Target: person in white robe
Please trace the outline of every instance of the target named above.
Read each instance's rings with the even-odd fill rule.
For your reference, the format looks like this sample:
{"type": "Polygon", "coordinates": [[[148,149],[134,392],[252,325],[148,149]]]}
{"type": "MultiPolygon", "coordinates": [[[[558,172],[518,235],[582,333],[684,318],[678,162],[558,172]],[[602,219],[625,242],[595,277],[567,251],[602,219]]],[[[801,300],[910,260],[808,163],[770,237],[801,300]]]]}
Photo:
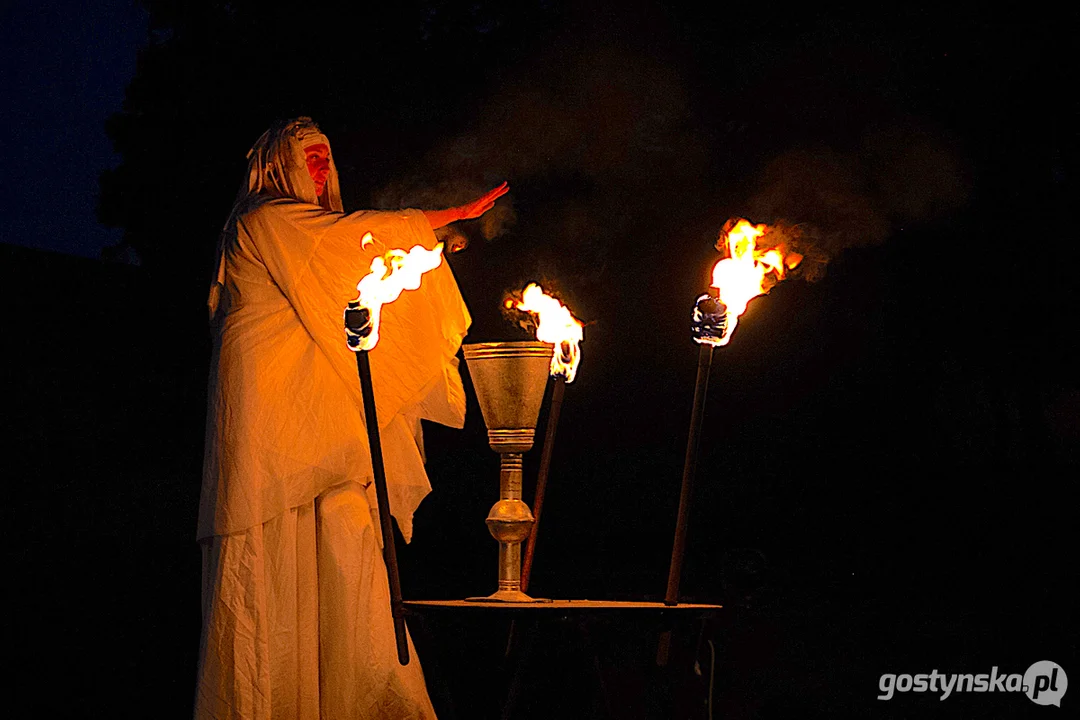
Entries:
{"type": "MultiPolygon", "coordinates": [[[[275,124],[250,151],[248,176],[223,231],[209,304],[215,339],[209,387],[206,443],[197,536],[203,551],[203,616],[195,704],[196,719],[321,719],[435,718],[410,637],[410,664],[401,667],[397,660],[371,462],[355,359],[345,340],[343,313],[375,256],[391,248],[436,247],[435,228],[484,214],[506,190],[506,183],[465,206],[437,211],[343,212],[330,143],[308,117],[275,124]]],[[[463,427],[465,399],[455,356],[471,320],[450,269],[445,262],[424,275],[421,286],[382,308],[379,345],[369,353],[391,510],[406,541],[411,537],[413,511],[431,488],[424,469],[420,419],[463,427]]]]}

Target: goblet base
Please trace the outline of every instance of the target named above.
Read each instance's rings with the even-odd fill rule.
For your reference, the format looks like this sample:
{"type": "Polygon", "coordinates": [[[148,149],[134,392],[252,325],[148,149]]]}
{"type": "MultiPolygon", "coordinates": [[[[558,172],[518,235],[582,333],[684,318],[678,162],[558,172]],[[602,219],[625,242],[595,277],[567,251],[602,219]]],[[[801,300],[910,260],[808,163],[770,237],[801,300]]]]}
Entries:
{"type": "Polygon", "coordinates": [[[493,602],[516,603],[549,603],[553,600],[544,598],[534,598],[518,590],[500,590],[489,596],[483,597],[471,597],[465,598],[466,602],[493,602]]]}

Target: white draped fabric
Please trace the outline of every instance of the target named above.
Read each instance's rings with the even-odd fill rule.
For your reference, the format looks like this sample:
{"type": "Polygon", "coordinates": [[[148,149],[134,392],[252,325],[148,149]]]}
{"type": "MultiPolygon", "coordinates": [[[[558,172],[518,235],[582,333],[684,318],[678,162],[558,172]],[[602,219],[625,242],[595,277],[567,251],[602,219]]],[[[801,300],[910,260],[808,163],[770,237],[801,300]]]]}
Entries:
{"type": "Polygon", "coordinates": [[[364,491],[354,482],[325,491],[315,502],[291,509],[268,522],[236,535],[217,536],[204,545],[204,629],[196,709],[196,718],[272,718],[276,720],[341,719],[435,719],[418,658],[410,640],[410,665],[402,667],[397,663],[386,571],[380,555],[377,526],[372,523],[364,491]]]}
{"type": "MultiPolygon", "coordinates": [[[[397,661],[371,467],[355,356],[346,345],[342,314],[374,257],[389,248],[434,247],[437,239],[420,211],[345,213],[310,202],[315,196],[297,138],[288,133],[264,136],[254,149],[249,183],[224,230],[210,306],[218,330],[211,369],[206,444],[198,533],[204,551],[203,616],[195,718],[314,719],[434,718],[418,658],[401,668],[397,661]],[[361,239],[369,232],[377,242],[364,248],[361,239]]],[[[424,276],[422,286],[383,308],[379,345],[370,354],[391,509],[406,539],[410,538],[412,514],[430,488],[423,464],[420,419],[463,427],[465,399],[455,355],[471,320],[446,262],[424,276]]],[[[336,173],[332,166],[329,196],[338,207],[336,173]]]]}
{"type": "MultiPolygon", "coordinates": [[[[343,320],[345,306],[357,296],[356,283],[369,272],[371,260],[379,250],[438,244],[421,211],[337,213],[294,200],[276,199],[263,202],[237,219],[235,236],[225,243],[222,260],[225,281],[219,311],[223,317],[211,369],[205,461],[198,538],[240,531],[270,520],[286,510],[311,501],[325,489],[350,479],[368,485],[372,476],[355,356],[346,344],[343,320]],[[376,246],[362,247],[361,238],[371,232],[376,246]]],[[[419,430],[419,417],[461,428],[466,400],[454,357],[470,320],[449,266],[445,263],[424,275],[421,289],[406,292],[382,310],[379,344],[370,353],[377,414],[386,438],[384,449],[391,508],[406,537],[410,536],[412,512],[430,489],[417,442],[403,443],[394,440],[419,430]]]]}

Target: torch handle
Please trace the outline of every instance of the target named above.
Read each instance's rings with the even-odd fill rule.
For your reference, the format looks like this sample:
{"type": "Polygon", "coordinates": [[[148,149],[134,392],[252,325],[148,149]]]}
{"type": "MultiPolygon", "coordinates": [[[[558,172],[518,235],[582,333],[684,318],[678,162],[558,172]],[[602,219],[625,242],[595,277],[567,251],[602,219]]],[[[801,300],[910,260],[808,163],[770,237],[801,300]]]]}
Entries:
{"type": "Polygon", "coordinates": [[[692,497],[696,469],[699,441],[712,358],[713,345],[704,344],[700,345],[697,375],[688,440],[686,451],[675,535],[664,604],[671,606],[677,605],[686,540],[688,519],[692,497]]]}
{"type": "Polygon", "coordinates": [[[366,424],[371,455],[383,546],[383,557],[387,571],[391,600],[391,608],[399,663],[404,666],[410,662],[399,573],[383,459],[380,435],[375,404],[368,352],[362,350],[355,352],[362,393],[366,424]]]}
{"type": "Polygon", "coordinates": [[[546,429],[533,506],[534,521],[527,542],[521,577],[521,592],[527,592],[534,557],[539,525],[558,423],[566,385],[565,375],[558,375],[555,381],[546,429]]]}

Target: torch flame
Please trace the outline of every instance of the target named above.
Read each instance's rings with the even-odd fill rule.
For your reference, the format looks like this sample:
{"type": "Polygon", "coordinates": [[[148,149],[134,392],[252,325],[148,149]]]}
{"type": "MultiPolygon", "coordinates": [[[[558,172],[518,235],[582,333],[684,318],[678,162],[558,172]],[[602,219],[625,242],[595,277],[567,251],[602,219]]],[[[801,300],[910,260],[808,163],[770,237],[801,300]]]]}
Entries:
{"type": "MultiPolygon", "coordinates": [[[[413,290],[419,288],[423,274],[438,267],[442,262],[443,243],[438,243],[434,249],[429,250],[421,245],[415,245],[407,252],[401,249],[390,249],[372,260],[369,273],[356,285],[360,296],[353,302],[369,310],[371,331],[367,337],[360,338],[358,347],[353,350],[372,350],[378,342],[381,307],[397,299],[404,290],[413,290]]],[[[362,240],[362,247],[366,248],[376,242],[371,233],[366,233],[362,240]]]]}
{"type": "Polygon", "coordinates": [[[780,248],[759,251],[756,246],[758,239],[771,230],[765,225],[754,225],[743,218],[735,222],[729,221],[721,235],[721,242],[726,242],[728,256],[717,262],[712,271],[712,287],[717,288],[718,299],[726,306],[727,326],[723,336],[712,344],[727,345],[740,317],[751,299],[768,292],[772,285],[783,279],[787,270],[796,266],[801,259],[797,253],[786,253],[780,248]]]}
{"type": "Polygon", "coordinates": [[[583,337],[582,323],[574,318],[568,309],[556,299],[546,294],[538,284],[530,283],[522,293],[522,300],[516,303],[517,309],[535,314],[538,319],[536,331],[537,340],[553,343],[555,347],[550,367],[550,374],[554,376],[563,375],[567,384],[574,380],[580,360],[580,343],[583,337]]]}

